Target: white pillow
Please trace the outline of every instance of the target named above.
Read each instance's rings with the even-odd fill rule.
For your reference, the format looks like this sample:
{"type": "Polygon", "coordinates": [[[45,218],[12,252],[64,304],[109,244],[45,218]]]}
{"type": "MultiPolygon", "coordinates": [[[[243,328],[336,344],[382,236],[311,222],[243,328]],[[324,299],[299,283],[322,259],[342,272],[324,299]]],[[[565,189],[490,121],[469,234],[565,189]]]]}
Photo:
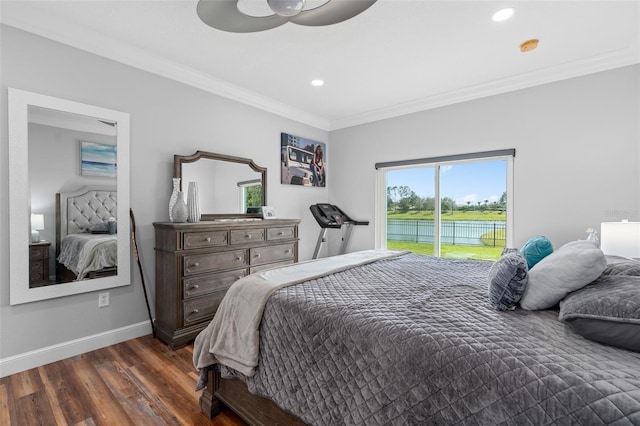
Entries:
{"type": "Polygon", "coordinates": [[[559,302],[569,293],[583,287],[597,279],[606,268],[606,258],[595,242],[584,240],[580,240],[566,244],[537,263],[529,272],[529,279],[528,284],[520,301],[520,305],[523,309],[530,310],[548,309],[554,306],[559,302]]]}

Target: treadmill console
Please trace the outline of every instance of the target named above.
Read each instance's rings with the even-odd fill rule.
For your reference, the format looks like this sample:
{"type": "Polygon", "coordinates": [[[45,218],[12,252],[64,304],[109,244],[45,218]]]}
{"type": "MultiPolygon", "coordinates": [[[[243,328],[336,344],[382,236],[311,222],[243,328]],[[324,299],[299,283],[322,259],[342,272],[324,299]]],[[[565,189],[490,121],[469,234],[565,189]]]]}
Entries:
{"type": "Polygon", "coordinates": [[[339,228],[346,222],[350,221],[347,215],[334,205],[323,203],[318,203],[310,207],[311,212],[321,228],[339,228]]]}

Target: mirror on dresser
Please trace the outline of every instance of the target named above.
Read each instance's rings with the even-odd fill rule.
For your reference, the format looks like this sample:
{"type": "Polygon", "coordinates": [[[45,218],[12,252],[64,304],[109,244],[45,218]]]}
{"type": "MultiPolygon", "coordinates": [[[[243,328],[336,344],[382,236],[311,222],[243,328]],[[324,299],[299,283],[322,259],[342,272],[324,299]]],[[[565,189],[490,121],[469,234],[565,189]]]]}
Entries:
{"type": "Polygon", "coordinates": [[[8,88],[9,173],[10,271],[10,304],[13,305],[111,288],[130,284],[129,199],[129,114],[109,109],[13,88],[8,88]],[[71,239],[80,249],[74,252],[71,261],[59,262],[61,250],[71,239]],[[106,248],[94,257],[89,248],[106,248]]]}
{"type": "Polygon", "coordinates": [[[267,195],[267,182],[266,177],[267,169],[257,165],[250,159],[202,151],[198,151],[191,156],[174,155],[174,177],[181,179],[180,184],[186,201],[189,182],[197,182],[202,220],[208,220],[221,216],[230,217],[261,217],[259,208],[266,205],[267,195]]]}

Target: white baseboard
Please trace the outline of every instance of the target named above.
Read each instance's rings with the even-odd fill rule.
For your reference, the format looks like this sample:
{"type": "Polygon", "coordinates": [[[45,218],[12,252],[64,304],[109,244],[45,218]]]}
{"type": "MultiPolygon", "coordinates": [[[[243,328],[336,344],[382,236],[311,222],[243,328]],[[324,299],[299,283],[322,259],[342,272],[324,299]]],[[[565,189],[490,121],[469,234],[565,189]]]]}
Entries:
{"type": "Polygon", "coordinates": [[[153,333],[149,321],[139,323],[116,329],[58,344],[1,359],[0,360],[0,378],[40,366],[88,352],[153,333]]]}

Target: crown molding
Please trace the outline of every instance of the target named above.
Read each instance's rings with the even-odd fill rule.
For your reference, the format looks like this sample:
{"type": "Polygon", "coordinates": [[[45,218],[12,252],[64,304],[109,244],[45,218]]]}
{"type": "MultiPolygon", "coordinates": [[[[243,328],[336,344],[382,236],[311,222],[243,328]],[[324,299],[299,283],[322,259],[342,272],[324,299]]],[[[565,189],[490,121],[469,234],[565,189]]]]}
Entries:
{"type": "Polygon", "coordinates": [[[640,52],[637,45],[628,48],[593,57],[506,78],[458,90],[454,90],[381,109],[371,111],[331,121],[330,131],[332,131],[418,112],[482,98],[514,91],[613,69],[640,63],[640,52]]]}
{"type": "Polygon", "coordinates": [[[48,23],[47,17],[37,16],[30,16],[28,20],[4,11],[0,17],[0,23],[85,51],[194,87],[277,115],[327,131],[330,126],[329,120],[324,118],[293,107],[222,80],[204,74],[166,59],[153,55],[148,52],[114,40],[92,31],[85,30],[76,25],[67,25],[63,32],[48,23]]]}
{"type": "Polygon", "coordinates": [[[227,82],[199,72],[98,34],[92,31],[83,30],[78,25],[66,25],[63,33],[50,24],[46,16],[33,16],[23,19],[19,15],[8,13],[4,10],[0,18],[2,23],[145,71],[171,79],[229,99],[326,131],[332,131],[436,108],[527,88],[640,63],[640,51],[637,43],[627,48],[588,58],[477,85],[462,89],[450,91],[383,108],[333,120],[309,113],[227,82]]]}

